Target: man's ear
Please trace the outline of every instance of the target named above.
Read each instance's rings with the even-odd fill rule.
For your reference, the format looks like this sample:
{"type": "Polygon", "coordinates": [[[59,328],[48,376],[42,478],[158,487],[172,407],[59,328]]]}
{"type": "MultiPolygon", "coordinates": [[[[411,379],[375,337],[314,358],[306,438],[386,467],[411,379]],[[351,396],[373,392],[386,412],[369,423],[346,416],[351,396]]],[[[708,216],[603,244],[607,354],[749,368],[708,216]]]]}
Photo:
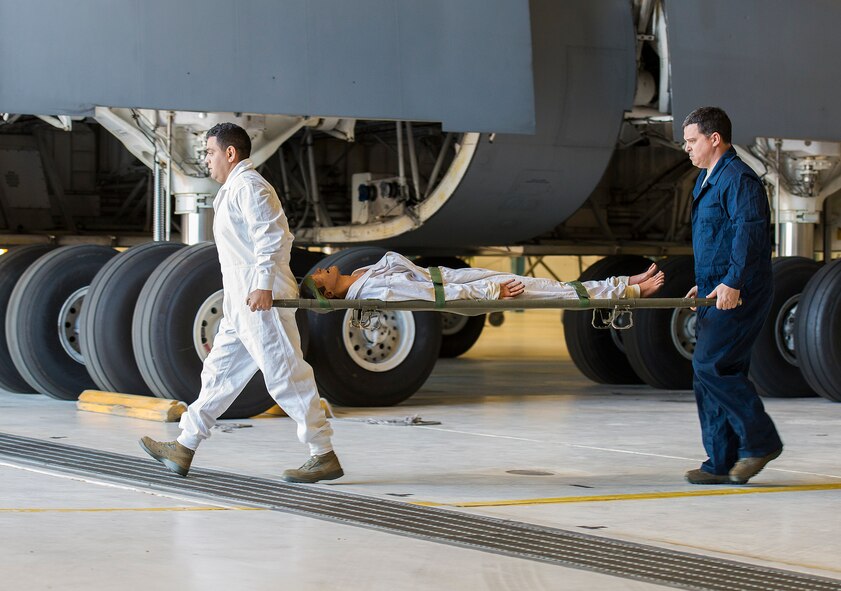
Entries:
{"type": "Polygon", "coordinates": [[[712,142],[713,147],[716,147],[721,144],[721,135],[717,132],[713,132],[710,136],[711,144],[712,142]]]}
{"type": "Polygon", "coordinates": [[[236,158],[236,149],[232,146],[228,146],[226,149],[226,157],[229,162],[234,162],[236,158]]]}
{"type": "Polygon", "coordinates": [[[329,299],[333,299],[334,297],[334,292],[333,292],[329,290],[325,290],[325,291],[324,295],[329,299]]]}

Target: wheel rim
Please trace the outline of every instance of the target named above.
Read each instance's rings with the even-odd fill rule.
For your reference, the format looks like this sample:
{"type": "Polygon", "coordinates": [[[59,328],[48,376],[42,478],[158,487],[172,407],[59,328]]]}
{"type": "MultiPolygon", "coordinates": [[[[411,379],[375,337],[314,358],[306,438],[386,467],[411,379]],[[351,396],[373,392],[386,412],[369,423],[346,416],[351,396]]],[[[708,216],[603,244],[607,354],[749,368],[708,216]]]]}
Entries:
{"type": "Polygon", "coordinates": [[[670,332],[672,341],[678,352],[686,359],[692,361],[694,351],[696,344],[696,331],[697,313],[687,308],[683,308],[674,310],[672,315],[670,332]]]}
{"type": "Polygon", "coordinates": [[[365,370],[375,372],[386,372],[398,366],[408,357],[414,344],[415,336],[415,322],[412,312],[399,311],[380,312],[372,316],[372,322],[370,328],[356,328],[351,325],[352,311],[348,310],[345,315],[344,320],[343,340],[347,353],[354,362],[365,370]]]}
{"type": "Polygon", "coordinates": [[[795,339],[795,323],[797,306],[800,298],[800,294],[796,294],[790,298],[784,303],[776,317],[774,334],[777,348],[783,358],[789,363],[794,366],[799,366],[796,354],[795,339]]]}
{"type": "Polygon", "coordinates": [[[449,313],[441,313],[442,333],[443,336],[448,336],[456,334],[465,328],[469,320],[468,316],[449,313]]]}
{"type": "Polygon", "coordinates": [[[200,307],[196,315],[193,326],[193,341],[195,349],[200,359],[204,361],[212,348],[214,339],[217,332],[223,316],[223,290],[219,290],[208,297],[200,307]]]}
{"type": "Polygon", "coordinates": [[[84,298],[88,291],[89,286],[85,286],[72,293],[63,304],[60,310],[58,320],[58,328],[59,340],[63,348],[72,359],[80,364],[85,365],[85,360],[81,351],[79,338],[80,328],[79,321],[81,309],[84,298]]]}

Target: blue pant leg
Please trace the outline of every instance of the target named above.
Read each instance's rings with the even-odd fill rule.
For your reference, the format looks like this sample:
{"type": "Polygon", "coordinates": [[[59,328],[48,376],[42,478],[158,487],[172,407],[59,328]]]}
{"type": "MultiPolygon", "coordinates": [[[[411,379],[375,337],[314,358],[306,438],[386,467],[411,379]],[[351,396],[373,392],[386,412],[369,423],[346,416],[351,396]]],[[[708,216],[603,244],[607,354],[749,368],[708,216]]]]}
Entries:
{"type": "Polygon", "coordinates": [[[750,302],[734,310],[722,311],[712,308],[699,310],[697,341],[693,362],[696,390],[704,442],[710,459],[704,464],[705,470],[718,474],[726,474],[738,458],[765,455],[782,447],[781,441],[774,425],[748,376],[751,350],[767,315],[770,298],[753,297],[750,302]]]}
{"type": "Polygon", "coordinates": [[[696,377],[694,381],[694,386],[699,418],[701,426],[702,442],[708,458],[702,465],[702,469],[710,473],[718,475],[726,475],[738,459],[739,439],[730,425],[725,409],[718,405],[714,397],[709,395],[703,382],[696,377]]]}
{"type": "Polygon", "coordinates": [[[739,439],[731,426],[725,409],[720,405],[708,386],[709,381],[704,373],[706,367],[714,365],[714,356],[715,350],[709,347],[712,340],[705,334],[711,330],[707,317],[708,309],[699,308],[696,326],[696,346],[693,358],[693,366],[694,372],[693,383],[701,428],[702,442],[709,459],[702,464],[702,469],[713,474],[726,475],[738,459],[739,439]]]}

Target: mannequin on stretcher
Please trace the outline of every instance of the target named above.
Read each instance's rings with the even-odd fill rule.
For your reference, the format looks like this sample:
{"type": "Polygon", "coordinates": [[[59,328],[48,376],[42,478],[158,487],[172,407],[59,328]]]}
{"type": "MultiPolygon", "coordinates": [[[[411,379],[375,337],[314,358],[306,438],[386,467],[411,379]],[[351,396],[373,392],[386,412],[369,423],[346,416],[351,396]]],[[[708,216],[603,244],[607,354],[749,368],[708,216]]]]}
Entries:
{"type": "MultiPolygon", "coordinates": [[[[586,290],[586,297],[594,299],[615,299],[649,297],[661,288],[665,280],[664,273],[653,263],[645,272],[637,275],[612,277],[602,281],[562,282],[541,278],[528,277],[480,268],[453,269],[440,266],[440,285],[446,301],[463,300],[538,299],[578,299],[583,296],[581,289],[586,290]]],[[[336,266],[317,269],[311,276],[313,283],[322,295],[329,299],[372,299],[385,301],[436,300],[434,278],[428,269],[417,266],[405,257],[395,252],[387,252],[377,263],[355,270],[349,275],[342,274],[336,266]]]]}

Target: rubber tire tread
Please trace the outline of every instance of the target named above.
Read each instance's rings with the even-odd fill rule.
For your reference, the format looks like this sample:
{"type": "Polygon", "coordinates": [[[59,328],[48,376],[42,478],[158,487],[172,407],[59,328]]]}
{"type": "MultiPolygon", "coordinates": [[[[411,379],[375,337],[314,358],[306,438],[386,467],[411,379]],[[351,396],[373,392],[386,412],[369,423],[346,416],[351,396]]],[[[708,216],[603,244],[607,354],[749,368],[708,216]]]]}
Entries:
{"type": "MultiPolygon", "coordinates": [[[[361,367],[347,354],[343,338],[345,312],[320,313],[308,312],[308,322],[310,330],[310,341],[307,359],[313,366],[320,394],[330,402],[338,405],[358,407],[391,406],[408,399],[423,386],[437,362],[441,339],[441,324],[437,312],[413,312],[415,327],[415,342],[406,360],[399,366],[387,372],[370,372],[361,367]]],[[[322,260],[310,273],[318,267],[338,266],[341,272],[349,273],[358,268],[372,264],[380,260],[386,251],[377,247],[354,247],[332,255],[322,260]]]]}
{"type": "Polygon", "coordinates": [[[837,260],[823,266],[806,285],[798,304],[798,309],[795,325],[795,336],[798,349],[798,359],[802,373],[807,382],[820,396],[835,402],[841,402],[841,331],[841,299],[837,296],[841,288],[841,260],[837,260]]]}
{"type": "Polygon", "coordinates": [[[133,314],[142,288],[155,269],[170,255],[184,247],[182,243],[168,242],[150,242],[133,247],[119,254],[106,263],[93,279],[83,305],[80,321],[80,344],[89,374],[101,390],[138,395],[155,396],[144,381],[137,364],[132,345],[133,314]]]}
{"type": "MultiPolygon", "coordinates": [[[[749,376],[761,396],[776,398],[809,397],[818,395],[807,381],[799,367],[789,363],[779,350],[775,334],[777,317],[782,307],[791,297],[801,293],[809,281],[821,268],[821,264],[807,257],[781,257],[773,260],[772,267],[774,286],[774,293],[768,318],[762,328],[752,352],[749,376]]],[[[798,348],[795,340],[796,354],[798,348]]],[[[800,309],[798,301],[798,314],[800,309]]]]}
{"type": "Polygon", "coordinates": [[[15,286],[26,270],[43,255],[55,249],[55,245],[47,244],[38,244],[13,247],[0,258],[0,388],[9,392],[30,393],[32,389],[15,366],[11,356],[5,329],[5,324],[10,297],[15,286]]]}
{"type": "MultiPolygon", "coordinates": [[[[326,256],[325,253],[309,251],[303,248],[293,246],[290,255],[290,268],[299,285],[313,268],[326,256]]],[[[302,309],[296,310],[295,316],[300,336],[300,344],[302,352],[306,358],[309,345],[309,329],[307,311],[302,309]]]]}
{"type": "MultiPolygon", "coordinates": [[[[486,314],[472,316],[464,316],[467,320],[462,329],[452,334],[442,334],[442,340],[438,358],[455,358],[465,353],[473,347],[480,337],[485,325],[486,314]]],[[[422,257],[413,262],[421,267],[440,266],[456,269],[469,268],[469,264],[456,257],[422,257]]]]}
{"type": "MultiPolygon", "coordinates": [[[[693,369],[691,360],[686,359],[675,346],[671,337],[671,322],[675,309],[640,309],[634,311],[634,329],[628,333],[625,343],[627,358],[634,370],[646,384],[655,388],[671,390],[684,390],[693,388],[693,369]]],[[[657,264],[665,274],[666,280],[664,285],[653,297],[684,297],[695,284],[694,261],[693,256],[677,256],[667,258],[657,264]]]]}
{"type": "MultiPolygon", "coordinates": [[[[572,361],[581,373],[594,382],[604,384],[639,384],[643,382],[630,365],[625,353],[616,344],[610,330],[600,330],[592,327],[592,309],[581,311],[566,311],[562,315],[565,342],[572,361]]],[[[645,271],[651,264],[650,260],[640,256],[630,255],[614,255],[601,259],[586,269],[578,279],[579,281],[602,280],[610,276],[625,275],[632,275],[645,271]]],[[[623,338],[635,328],[623,331],[623,338]]]]}
{"type": "Polygon", "coordinates": [[[95,275],[118,252],[109,247],[98,245],[72,245],[58,248],[44,255],[29,267],[17,283],[11,295],[6,317],[6,335],[13,362],[25,381],[38,392],[59,400],[76,400],[83,390],[97,388],[84,366],[69,356],[62,346],[57,334],[57,321],[62,306],[75,291],[89,285],[95,275]]]}
{"type": "MultiPolygon", "coordinates": [[[[132,337],[133,348],[138,368],[149,389],[158,397],[181,400],[189,404],[196,400],[200,391],[203,362],[195,351],[192,331],[197,311],[207,298],[222,288],[222,276],[215,244],[205,242],[186,247],[173,254],[157,267],[142,288],[133,316],[132,337]]],[[[221,415],[221,419],[247,418],[264,412],[275,404],[269,395],[262,374],[259,370],[229,408],[221,415]]]]}

